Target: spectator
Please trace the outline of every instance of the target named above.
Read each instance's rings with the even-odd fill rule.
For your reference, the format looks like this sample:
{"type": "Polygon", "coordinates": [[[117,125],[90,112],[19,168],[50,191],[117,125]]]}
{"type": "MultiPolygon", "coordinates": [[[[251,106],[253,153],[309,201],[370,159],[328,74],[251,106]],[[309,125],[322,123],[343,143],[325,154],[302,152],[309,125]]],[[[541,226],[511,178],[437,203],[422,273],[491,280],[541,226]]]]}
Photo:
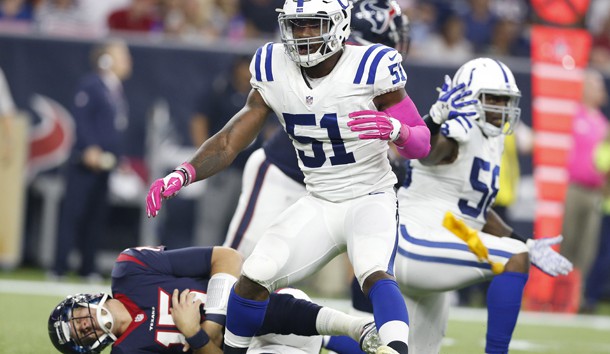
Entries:
{"type": "Polygon", "coordinates": [[[28,32],[31,30],[31,25],[33,18],[34,8],[32,2],[25,0],[0,0],[0,29],[11,32],[15,32],[19,33],[28,32]]]}
{"type": "Polygon", "coordinates": [[[600,208],[603,197],[602,191],[605,181],[604,174],[597,170],[594,163],[594,150],[601,141],[608,135],[609,122],[599,108],[606,103],[607,93],[603,78],[600,73],[591,69],[585,71],[582,98],[572,122],[573,126],[572,136],[573,144],[568,160],[569,183],[565,200],[565,207],[563,223],[563,233],[565,240],[561,248],[561,254],[572,261],[579,270],[585,280],[595,255],[595,250],[598,244],[602,214],[600,208]]]}
{"type": "Polygon", "coordinates": [[[591,270],[586,278],[584,297],[583,302],[580,308],[580,312],[590,314],[597,312],[599,302],[602,297],[604,288],[610,279],[610,136],[607,136],[605,140],[595,149],[595,164],[598,170],[604,173],[606,178],[604,189],[604,194],[605,200],[602,207],[603,213],[599,243],[597,247],[597,255],[592,265],[591,270]]]}
{"type": "Polygon", "coordinates": [[[65,168],[65,197],[60,214],[58,238],[56,244],[54,265],[49,277],[56,278],[64,276],[68,270],[68,257],[76,242],[80,248],[81,262],[78,274],[91,280],[99,279],[95,262],[99,242],[104,234],[104,228],[106,224],[108,179],[111,170],[115,168],[122,153],[122,137],[127,125],[126,103],[121,82],[130,75],[132,66],[128,47],[121,41],[110,41],[92,50],[92,60],[95,72],[87,75],[80,82],[74,97],[73,115],[76,128],[76,141],[72,149],[71,156],[65,168]]]}
{"type": "Polygon", "coordinates": [[[460,17],[452,15],[443,23],[440,34],[434,35],[414,52],[414,56],[422,58],[432,61],[441,61],[447,63],[452,63],[456,64],[467,61],[474,56],[471,45],[464,36],[464,24],[460,17]]]}
{"type": "Polygon", "coordinates": [[[498,19],[491,11],[489,0],[470,0],[470,10],[462,17],[466,28],[465,33],[466,37],[470,42],[477,53],[482,52],[490,43],[493,30],[498,19]]]}
{"type": "Polygon", "coordinates": [[[159,16],[163,24],[163,31],[167,34],[171,35],[175,35],[179,34],[182,24],[184,20],[184,14],[181,6],[182,0],[161,0],[159,4],[159,16]]]}
{"type": "Polygon", "coordinates": [[[118,9],[128,6],[131,2],[131,0],[106,0],[102,1],[96,0],[77,0],[79,3],[87,19],[88,26],[90,27],[92,32],[97,33],[101,36],[106,35],[109,29],[108,24],[108,18],[111,13],[118,9]]]}
{"type": "Polygon", "coordinates": [[[28,22],[32,20],[34,12],[34,7],[31,1],[23,0],[0,0],[0,20],[5,21],[24,21],[28,22]]]}
{"type": "Polygon", "coordinates": [[[239,4],[239,0],[216,0],[217,12],[213,18],[214,25],[222,36],[234,40],[239,40],[244,38],[246,29],[245,20],[240,10],[239,4]]]}
{"type": "Polygon", "coordinates": [[[115,11],[108,16],[108,25],[110,30],[123,31],[136,31],[149,32],[156,28],[157,25],[156,0],[133,0],[129,6],[115,11]]]}
{"type": "Polygon", "coordinates": [[[489,6],[491,12],[501,19],[509,20],[520,24],[526,21],[528,14],[528,0],[492,0],[489,6]]]}
{"type": "Polygon", "coordinates": [[[437,14],[437,9],[432,3],[420,2],[410,11],[407,14],[410,21],[410,32],[409,32],[412,44],[416,48],[422,45],[432,37],[436,30],[438,13],[437,14]]]}
{"type": "Polygon", "coordinates": [[[521,35],[521,29],[519,23],[508,19],[501,19],[495,24],[490,42],[485,51],[488,56],[495,57],[518,56],[529,56],[529,44],[521,35]]]}
{"type": "Polygon", "coordinates": [[[274,10],[282,7],[285,1],[281,0],[240,0],[240,8],[246,23],[246,36],[249,38],[262,38],[272,39],[276,34],[278,28],[277,23],[277,12],[274,10]]]}
{"type": "Polygon", "coordinates": [[[88,22],[87,14],[83,10],[81,2],[77,0],[47,0],[40,5],[35,14],[35,21],[39,31],[48,33],[64,35],[83,36],[88,34],[93,35],[101,35],[101,33],[96,32],[96,28],[88,22]]]}
{"type": "Polygon", "coordinates": [[[185,20],[181,31],[181,35],[183,38],[202,39],[212,39],[218,37],[218,34],[212,24],[212,17],[214,13],[215,6],[213,2],[208,0],[182,0],[183,11],[185,15],[185,20]]]}

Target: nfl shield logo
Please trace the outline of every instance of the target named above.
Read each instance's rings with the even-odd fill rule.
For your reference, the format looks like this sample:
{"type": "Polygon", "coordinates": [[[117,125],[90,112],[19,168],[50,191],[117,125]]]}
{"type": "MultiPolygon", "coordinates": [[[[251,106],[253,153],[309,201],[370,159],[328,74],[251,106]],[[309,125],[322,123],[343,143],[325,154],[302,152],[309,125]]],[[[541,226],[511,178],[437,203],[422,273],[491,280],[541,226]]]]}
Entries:
{"type": "Polygon", "coordinates": [[[311,96],[306,96],[306,104],[308,105],[312,105],[313,101],[313,97],[311,96]]]}

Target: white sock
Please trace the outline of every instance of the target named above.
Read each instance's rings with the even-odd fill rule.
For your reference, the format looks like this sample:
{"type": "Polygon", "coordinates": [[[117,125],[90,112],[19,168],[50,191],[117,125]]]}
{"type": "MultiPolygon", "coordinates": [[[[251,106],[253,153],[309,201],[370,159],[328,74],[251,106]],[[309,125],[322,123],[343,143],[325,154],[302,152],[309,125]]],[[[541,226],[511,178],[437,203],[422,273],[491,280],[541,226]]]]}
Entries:
{"type": "Polygon", "coordinates": [[[324,335],[347,335],[358,341],[363,327],[368,322],[372,321],[372,316],[371,318],[351,316],[339,311],[326,307],[322,307],[316,319],[316,328],[319,334],[324,335]]]}

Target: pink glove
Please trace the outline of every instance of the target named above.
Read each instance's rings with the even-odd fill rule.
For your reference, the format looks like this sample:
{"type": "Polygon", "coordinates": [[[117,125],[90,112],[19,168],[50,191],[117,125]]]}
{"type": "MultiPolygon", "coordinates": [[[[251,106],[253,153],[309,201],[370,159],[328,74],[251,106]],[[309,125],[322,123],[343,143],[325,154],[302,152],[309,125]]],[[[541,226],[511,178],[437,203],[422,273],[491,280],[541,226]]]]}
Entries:
{"type": "Polygon", "coordinates": [[[185,187],[193,181],[196,175],[194,167],[190,163],[186,162],[179,166],[164,178],[155,180],[152,184],[146,198],[146,209],[148,217],[155,217],[161,208],[161,203],[162,199],[170,198],[177,194],[182,187],[185,187]]]}
{"type": "Polygon", "coordinates": [[[353,119],[346,124],[355,132],[364,132],[357,136],[361,139],[373,139],[388,140],[397,143],[397,145],[401,145],[406,142],[410,134],[410,130],[408,126],[403,124],[399,121],[384,112],[368,110],[349,113],[349,117],[353,119]]]}

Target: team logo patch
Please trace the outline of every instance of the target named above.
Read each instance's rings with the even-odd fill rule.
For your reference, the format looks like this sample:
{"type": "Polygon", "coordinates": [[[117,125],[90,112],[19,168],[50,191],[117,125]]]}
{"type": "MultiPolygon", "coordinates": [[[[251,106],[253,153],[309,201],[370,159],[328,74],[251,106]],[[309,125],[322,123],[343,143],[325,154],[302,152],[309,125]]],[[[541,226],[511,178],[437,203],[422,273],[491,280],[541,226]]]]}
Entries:
{"type": "Polygon", "coordinates": [[[309,106],[313,104],[313,97],[311,96],[306,96],[306,104],[309,106]]]}

